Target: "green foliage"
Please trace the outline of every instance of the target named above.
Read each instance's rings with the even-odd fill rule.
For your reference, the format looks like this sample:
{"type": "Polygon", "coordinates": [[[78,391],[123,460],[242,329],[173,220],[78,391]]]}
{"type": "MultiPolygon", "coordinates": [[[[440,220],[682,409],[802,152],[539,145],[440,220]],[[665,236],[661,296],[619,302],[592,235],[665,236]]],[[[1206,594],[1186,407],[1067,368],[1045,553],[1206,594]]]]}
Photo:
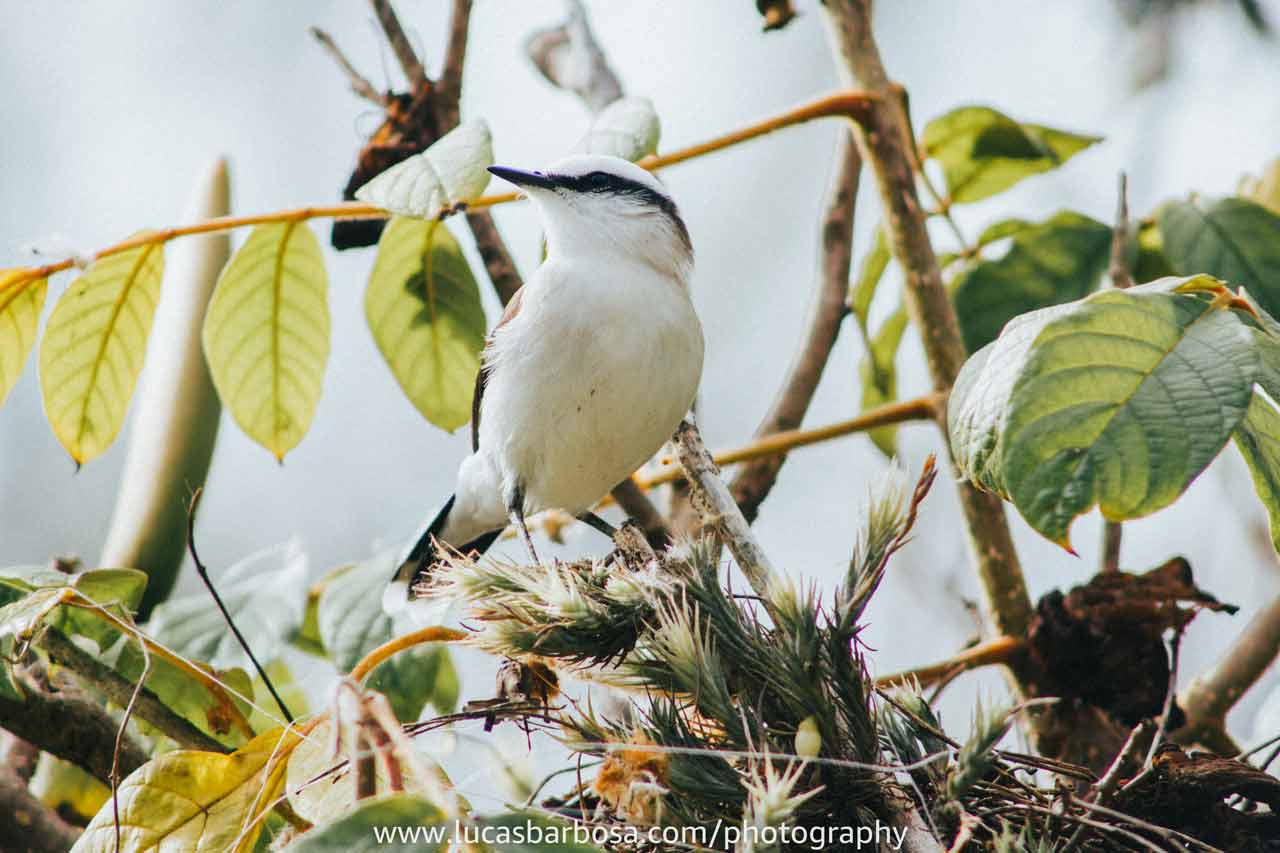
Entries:
{"type": "Polygon", "coordinates": [[[955,203],[978,201],[1001,192],[1028,177],[1054,169],[1084,149],[1101,141],[1100,137],[1075,134],[1035,124],[1020,123],[992,109],[984,107],[961,107],[933,120],[925,127],[921,141],[922,155],[936,161],[942,166],[949,201],[955,203]]]}
{"type": "Polygon", "coordinates": [[[39,626],[49,625],[70,636],[88,637],[103,650],[117,639],[119,633],[93,609],[67,606],[64,602],[94,603],[115,616],[124,617],[136,609],[146,586],[146,575],[133,569],[98,569],[70,574],[44,567],[12,567],[0,569],[0,601],[8,601],[0,610],[0,637],[12,636],[21,641],[29,640],[39,626]]]}
{"type": "Polygon", "coordinates": [[[1210,203],[1196,197],[1183,201],[1169,203],[1160,209],[1158,219],[1164,254],[1178,274],[1187,275],[1202,273],[1214,276],[1234,286],[1244,286],[1272,316],[1280,316],[1280,216],[1260,204],[1238,198],[1224,198],[1210,203]]]}
{"type": "Polygon", "coordinates": [[[486,170],[494,162],[488,125],[484,120],[462,123],[444,135],[423,152],[409,157],[379,174],[355,192],[356,198],[377,206],[394,214],[425,219],[435,219],[445,210],[480,196],[489,182],[490,175],[486,170]]]}
{"type": "Polygon", "coordinates": [[[1256,491],[1268,511],[1273,547],[1280,553],[1280,415],[1271,402],[1255,394],[1250,403],[1246,415],[1234,432],[1233,437],[1249,468],[1256,491]]]}
{"type": "Polygon", "coordinates": [[[946,795],[948,799],[958,800],[965,796],[973,785],[987,776],[994,767],[993,751],[1009,730],[1013,721],[1013,712],[1008,709],[998,709],[987,712],[980,701],[975,710],[972,735],[960,750],[956,764],[947,780],[946,795]]]}
{"type": "Polygon", "coordinates": [[[1030,525],[1068,549],[1070,522],[1097,503],[1108,520],[1138,518],[1171,504],[1216,455],[1244,416],[1258,372],[1259,352],[1247,314],[1229,308],[1224,288],[1208,276],[1191,278],[1163,280],[1125,291],[1107,291],[1077,302],[1020,315],[997,340],[967,362],[951,398],[949,417],[952,446],[962,471],[972,480],[1011,499],[1030,525]]]}
{"type": "Polygon", "coordinates": [[[455,238],[442,222],[394,217],[383,231],[365,297],[365,312],[374,340],[404,393],[427,420],[450,432],[470,421],[473,394],[486,327],[478,286],[455,238]]]}
{"type": "MultiPolygon", "coordinates": [[[[164,705],[222,743],[233,746],[243,743],[247,738],[244,730],[233,725],[231,710],[223,694],[215,691],[195,675],[152,653],[150,657],[151,669],[144,684],[164,705]]],[[[238,712],[245,717],[252,708],[246,700],[254,698],[252,681],[245,670],[239,668],[219,669],[197,661],[192,664],[221,684],[238,712]]],[[[141,678],[148,659],[135,641],[127,641],[119,649],[113,666],[120,675],[135,683],[141,678]]]]}
{"type": "Polygon", "coordinates": [[[36,339],[37,327],[47,290],[47,278],[19,280],[20,270],[0,270],[0,327],[8,330],[0,338],[0,405],[2,405],[18,378],[36,339]]]}
{"type": "MultiPolygon", "coordinates": [[[[868,349],[859,364],[861,392],[860,407],[864,411],[897,400],[896,354],[908,321],[905,311],[901,306],[890,315],[873,335],[870,330],[870,308],[891,258],[883,226],[878,224],[873,233],[872,246],[864,255],[849,292],[848,304],[868,349]]],[[[869,430],[868,436],[880,451],[890,458],[896,453],[896,425],[869,430]]]]}
{"type": "Polygon", "coordinates": [[[648,155],[656,153],[661,131],[659,119],[651,101],[642,97],[622,97],[612,102],[595,116],[590,128],[574,149],[577,153],[597,154],[617,156],[634,162],[648,155]]]}
{"type": "Polygon", "coordinates": [[[307,224],[293,221],[258,225],[222,272],[210,303],[203,331],[203,342],[210,373],[220,397],[244,432],[280,460],[305,436],[317,407],[330,346],[326,272],[319,244],[307,224]]]}
{"type": "Polygon", "coordinates": [[[78,464],[100,455],[118,435],[145,358],[147,338],[156,308],[163,271],[162,246],[150,243],[100,258],[69,286],[52,311],[41,343],[39,372],[46,415],[58,440],[78,464]]]}
{"type": "Polygon", "coordinates": [[[1006,323],[1014,317],[1025,312],[1082,298],[1096,288],[1110,260],[1111,228],[1086,216],[1063,210],[1042,223],[1032,225],[1019,220],[1005,221],[989,228],[978,241],[983,245],[1008,235],[1013,239],[1008,252],[997,260],[981,261],[969,267],[958,276],[953,297],[965,344],[970,351],[976,351],[997,337],[1006,323]]]}
{"type": "Polygon", "coordinates": [[[406,794],[392,794],[362,801],[345,814],[306,833],[285,849],[291,853],[360,853],[378,851],[394,853],[417,853],[421,851],[443,851],[448,849],[452,826],[437,806],[422,797],[406,794]],[[396,831],[402,828],[411,831],[416,827],[434,827],[444,832],[444,840],[434,844],[428,842],[429,835],[422,835],[416,840],[378,842],[374,829],[396,831]]]}

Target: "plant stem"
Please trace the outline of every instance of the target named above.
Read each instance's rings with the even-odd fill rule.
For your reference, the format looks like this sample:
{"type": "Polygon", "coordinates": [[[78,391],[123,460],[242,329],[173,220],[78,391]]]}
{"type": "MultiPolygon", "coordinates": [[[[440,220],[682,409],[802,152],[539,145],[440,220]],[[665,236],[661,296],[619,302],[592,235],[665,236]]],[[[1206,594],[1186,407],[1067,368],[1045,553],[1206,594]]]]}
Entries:
{"type": "MultiPolygon", "coordinates": [[[[927,231],[924,212],[917,195],[913,162],[914,144],[900,98],[885,72],[871,29],[871,5],[869,0],[827,0],[824,5],[846,81],[860,85],[865,91],[858,135],[864,160],[872,166],[880,190],[886,231],[891,247],[905,273],[904,299],[909,313],[922,339],[935,392],[947,394],[967,356],[952,304],[942,282],[939,268],[927,231]]],[[[959,491],[977,571],[985,592],[988,629],[992,634],[1024,636],[1030,625],[1032,608],[1000,498],[962,482],[959,491]]],[[[939,421],[945,430],[945,414],[939,414],[939,421]]]]}
{"type": "MultiPolygon", "coordinates": [[[[49,628],[41,635],[39,643],[54,661],[72,671],[104,693],[109,700],[122,707],[127,706],[133,695],[136,685],[84,651],[55,629],[49,628]]],[[[144,688],[138,695],[134,713],[182,747],[204,751],[226,753],[231,750],[178,715],[157,699],[151,691],[144,688]]],[[[113,723],[110,735],[102,742],[109,745],[114,739],[115,727],[113,723]]],[[[106,770],[109,774],[110,753],[106,770]]]]}
{"type": "MultiPolygon", "coordinates": [[[[1109,276],[1112,287],[1126,290],[1133,282],[1128,266],[1130,228],[1127,195],[1127,175],[1122,171],[1118,176],[1117,203],[1111,245],[1109,268],[1109,276]]],[[[1100,573],[1119,571],[1123,530],[1121,522],[1104,519],[1102,550],[1100,573]]]]}
{"type": "Polygon", "coordinates": [[[887,687],[910,680],[918,681],[921,687],[931,686],[957,673],[992,665],[1010,665],[1026,648],[1026,641],[1020,637],[999,636],[967,649],[942,662],[877,678],[875,682],[877,687],[887,687]]]}
{"type": "MultiPolygon", "coordinates": [[[[862,163],[849,130],[843,130],[838,138],[835,158],[837,166],[821,228],[821,270],[809,318],[807,335],[774,402],[754,434],[758,439],[800,427],[823,373],[849,308],[846,301],[852,256],[854,212],[862,163]]],[[[731,481],[730,490],[749,523],[756,518],[760,506],[771,490],[786,459],[785,453],[760,458],[742,466],[731,481]]]]}
{"type": "Polygon", "coordinates": [[[464,632],[440,626],[430,626],[393,639],[374,649],[355,665],[349,674],[351,679],[358,683],[370,674],[377,666],[396,653],[421,644],[435,642],[456,642],[464,639],[469,635],[464,632]]]}

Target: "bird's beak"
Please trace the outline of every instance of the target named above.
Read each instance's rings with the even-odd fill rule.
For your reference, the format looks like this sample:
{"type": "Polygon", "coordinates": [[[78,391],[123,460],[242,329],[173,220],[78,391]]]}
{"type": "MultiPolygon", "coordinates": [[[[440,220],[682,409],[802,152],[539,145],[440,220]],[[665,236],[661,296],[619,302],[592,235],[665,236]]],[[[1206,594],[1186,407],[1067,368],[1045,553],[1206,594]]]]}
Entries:
{"type": "Polygon", "coordinates": [[[487,169],[492,174],[517,186],[524,188],[550,188],[555,184],[546,174],[536,171],[528,171],[500,166],[492,166],[487,169]]]}

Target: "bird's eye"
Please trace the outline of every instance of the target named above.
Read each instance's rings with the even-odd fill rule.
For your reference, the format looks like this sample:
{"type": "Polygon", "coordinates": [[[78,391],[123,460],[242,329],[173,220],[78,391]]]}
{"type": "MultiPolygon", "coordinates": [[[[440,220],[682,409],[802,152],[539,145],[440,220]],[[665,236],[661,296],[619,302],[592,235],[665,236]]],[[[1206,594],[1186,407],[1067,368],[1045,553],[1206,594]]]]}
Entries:
{"type": "Polygon", "coordinates": [[[602,189],[609,185],[610,181],[610,176],[604,172],[597,171],[588,174],[586,177],[588,184],[594,189],[602,189]]]}

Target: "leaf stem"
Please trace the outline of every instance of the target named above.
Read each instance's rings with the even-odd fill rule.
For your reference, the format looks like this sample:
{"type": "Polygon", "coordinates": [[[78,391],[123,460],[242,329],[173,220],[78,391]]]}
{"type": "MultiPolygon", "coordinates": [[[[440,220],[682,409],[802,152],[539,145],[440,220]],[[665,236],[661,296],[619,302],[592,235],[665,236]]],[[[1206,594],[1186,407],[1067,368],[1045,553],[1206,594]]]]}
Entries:
{"type": "Polygon", "coordinates": [[[375,648],[356,664],[349,674],[354,681],[361,682],[382,662],[399,652],[420,644],[439,642],[449,643],[461,641],[467,637],[468,633],[440,626],[430,626],[393,639],[375,648]]]}

